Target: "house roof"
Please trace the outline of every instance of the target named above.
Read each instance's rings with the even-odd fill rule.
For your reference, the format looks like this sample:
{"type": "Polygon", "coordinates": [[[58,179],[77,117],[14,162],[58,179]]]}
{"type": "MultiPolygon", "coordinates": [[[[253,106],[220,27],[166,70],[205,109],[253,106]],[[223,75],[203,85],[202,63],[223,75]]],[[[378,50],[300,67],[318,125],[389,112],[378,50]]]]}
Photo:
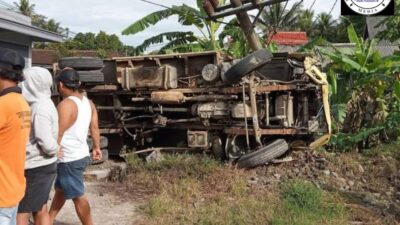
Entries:
{"type": "Polygon", "coordinates": [[[59,34],[48,31],[31,25],[31,19],[28,17],[14,12],[9,10],[0,9],[0,30],[9,31],[28,36],[30,37],[32,41],[45,42],[63,42],[63,36],[59,34]]]}
{"type": "Polygon", "coordinates": [[[288,32],[278,31],[277,33],[272,36],[271,41],[278,45],[283,45],[294,46],[303,45],[307,43],[308,42],[308,38],[306,32],[288,32]]]}

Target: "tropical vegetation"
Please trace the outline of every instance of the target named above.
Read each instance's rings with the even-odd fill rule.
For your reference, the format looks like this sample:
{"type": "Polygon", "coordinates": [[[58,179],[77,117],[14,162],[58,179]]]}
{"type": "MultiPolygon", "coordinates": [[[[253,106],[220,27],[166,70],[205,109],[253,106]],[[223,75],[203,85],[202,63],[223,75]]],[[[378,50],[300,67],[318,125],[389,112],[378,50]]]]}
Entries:
{"type": "Polygon", "coordinates": [[[63,34],[67,34],[68,29],[60,27],[60,23],[55,21],[54,19],[49,19],[46,17],[42,15],[36,13],[35,10],[36,5],[35,4],[31,4],[29,0],[21,0],[18,2],[14,2],[15,10],[24,15],[31,17],[32,21],[32,24],[43,29],[45,29],[55,33],[63,34]]]}
{"type": "MultiPolygon", "coordinates": [[[[278,31],[306,31],[311,42],[300,50],[312,50],[330,60],[325,69],[328,75],[330,90],[334,134],[329,149],[336,150],[364,149],[383,142],[397,139],[400,131],[400,53],[387,57],[382,57],[376,49],[378,40],[363,40],[366,24],[365,16],[347,16],[334,20],[330,14],[326,13],[315,14],[312,8],[315,1],[309,9],[303,9],[302,1],[294,3],[290,8],[287,3],[276,4],[264,8],[256,25],[263,43],[278,31]],[[351,43],[354,47],[348,49],[340,49],[331,44],[337,42],[351,43]]],[[[197,31],[197,35],[191,30],[181,32],[173,31],[158,34],[145,40],[136,48],[124,46],[116,35],[109,35],[104,32],[95,33],[81,33],[61,44],[46,45],[44,48],[56,49],[62,55],[68,55],[72,49],[96,49],[102,57],[109,51],[124,51],[130,54],[143,54],[155,45],[162,45],[158,53],[180,52],[213,50],[222,51],[228,55],[239,58],[249,53],[250,49],[236,19],[229,20],[226,26],[218,22],[206,20],[206,14],[202,8],[202,0],[196,0],[197,8],[186,5],[175,6],[151,13],[133,23],[122,32],[125,35],[134,35],[172,16],[177,16],[179,24],[197,31]]],[[[34,22],[43,28],[55,32],[60,32],[64,30],[58,22],[35,13],[34,9],[35,5],[31,5],[28,0],[22,0],[16,5],[22,14],[31,16],[34,22]]],[[[394,42],[400,39],[399,27],[400,22],[398,9],[395,16],[386,18],[380,25],[385,24],[387,29],[379,34],[378,38],[394,42]]],[[[397,9],[400,8],[400,0],[396,0],[397,9]]],[[[274,48],[272,42],[269,47],[274,48]]]]}
{"type": "Polygon", "coordinates": [[[332,45],[328,45],[323,47],[316,47],[316,51],[329,58],[331,62],[326,68],[330,85],[331,94],[332,114],[334,123],[333,127],[335,131],[331,144],[332,149],[342,150],[359,149],[369,148],[384,141],[396,140],[399,134],[400,116],[400,55],[395,55],[387,57],[382,57],[376,48],[377,40],[365,40],[357,34],[353,25],[349,25],[347,29],[348,38],[354,46],[350,51],[336,48],[332,45]]]}
{"type": "MultiPolygon", "coordinates": [[[[190,31],[183,31],[185,32],[173,31],[159,34],[143,41],[143,43],[136,47],[137,53],[139,54],[145,52],[151,45],[167,43],[159,50],[160,53],[164,53],[172,51],[182,52],[183,51],[193,51],[216,50],[220,50],[221,48],[220,44],[217,39],[217,33],[221,27],[221,23],[214,22],[206,19],[207,16],[202,7],[202,0],[196,0],[197,8],[191,7],[185,4],[179,6],[175,6],[151,13],[138,20],[122,31],[122,35],[133,35],[138,33],[153,25],[155,25],[163,20],[174,16],[178,16],[178,21],[181,25],[195,28],[201,35],[197,35],[190,31]]],[[[225,2],[224,0],[220,0],[221,4],[225,2]]]]}
{"type": "Polygon", "coordinates": [[[113,34],[110,35],[103,31],[101,31],[97,34],[91,32],[83,33],[77,33],[73,38],[69,37],[70,29],[61,27],[60,23],[53,19],[49,19],[46,17],[35,12],[35,4],[31,4],[29,0],[20,0],[18,3],[14,1],[14,6],[19,13],[31,17],[33,25],[52,32],[64,35],[66,39],[64,43],[35,43],[33,47],[43,49],[53,49],[59,57],[71,56],[74,49],[75,50],[93,50],[97,51],[99,57],[105,58],[108,52],[119,52],[128,55],[135,55],[135,49],[131,46],[127,46],[122,43],[117,35],[113,34]]]}
{"type": "Polygon", "coordinates": [[[135,51],[134,47],[124,45],[120,40],[118,36],[114,34],[108,34],[104,31],[100,31],[100,32],[96,34],[91,32],[84,33],[80,33],[76,34],[74,38],[70,38],[62,43],[55,43],[49,44],[49,43],[42,45],[38,44],[35,46],[39,48],[52,49],[57,53],[59,57],[72,56],[74,50],[93,50],[97,51],[97,55],[101,58],[106,58],[109,52],[117,52],[121,54],[128,55],[133,55],[135,51]]]}
{"type": "MultiPolygon", "coordinates": [[[[236,57],[242,57],[250,52],[250,50],[246,43],[243,33],[239,28],[237,20],[233,19],[227,23],[223,21],[210,21],[206,19],[207,15],[202,8],[202,0],[196,0],[197,8],[191,7],[185,4],[178,6],[174,6],[151,13],[136,21],[121,32],[124,35],[134,35],[144,31],[150,27],[156,25],[160,22],[173,16],[178,16],[178,23],[189,29],[186,31],[171,31],[158,34],[145,40],[138,46],[136,46],[136,54],[144,54],[156,46],[161,46],[157,53],[183,52],[213,50],[222,51],[231,56],[236,57]]],[[[257,32],[259,32],[262,43],[272,44],[268,41],[277,31],[305,31],[311,41],[322,37],[331,42],[341,42],[345,43],[349,42],[346,32],[348,24],[355,24],[357,34],[363,35],[365,26],[365,17],[357,16],[342,17],[338,20],[335,20],[330,13],[324,13],[316,14],[313,9],[315,0],[309,9],[303,9],[303,1],[298,1],[289,6],[288,2],[280,3],[265,7],[260,14],[255,24],[257,32]]],[[[225,0],[220,0],[221,5],[225,0]]],[[[251,16],[254,20],[257,16],[251,16]]]]}
{"type": "Polygon", "coordinates": [[[394,16],[390,16],[385,19],[380,25],[385,24],[387,28],[385,31],[380,32],[378,35],[379,38],[388,40],[393,42],[398,41],[399,44],[400,34],[400,8],[400,0],[395,0],[395,7],[396,11],[394,16]]]}
{"type": "MultiPolygon", "coordinates": [[[[256,23],[257,26],[268,38],[275,34],[278,31],[291,31],[295,30],[298,26],[298,16],[302,7],[301,1],[294,3],[290,9],[287,9],[288,1],[284,3],[274,4],[270,6],[263,9],[256,23]]],[[[253,19],[255,18],[253,15],[253,19]]]]}

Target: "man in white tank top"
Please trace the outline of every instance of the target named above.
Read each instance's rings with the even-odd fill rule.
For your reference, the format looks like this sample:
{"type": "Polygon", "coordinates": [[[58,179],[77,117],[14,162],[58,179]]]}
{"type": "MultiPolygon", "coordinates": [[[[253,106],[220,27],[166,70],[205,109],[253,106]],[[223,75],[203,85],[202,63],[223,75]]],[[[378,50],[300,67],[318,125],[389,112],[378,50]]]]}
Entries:
{"type": "Polygon", "coordinates": [[[60,146],[59,157],[59,162],[57,166],[57,176],[55,184],[55,195],[51,206],[50,213],[51,220],[53,224],[55,218],[63,206],[66,200],[71,199],[73,200],[77,214],[83,225],[93,225],[90,210],[90,206],[88,201],[84,194],[83,173],[85,169],[89,164],[90,160],[89,148],[87,142],[88,131],[90,130],[91,136],[93,140],[93,159],[98,160],[102,158],[100,147],[100,137],[98,125],[98,118],[95,105],[79,92],[78,88],[80,87],[79,75],[73,68],[65,68],[60,72],[56,78],[60,93],[64,98],[57,108],[59,119],[59,127],[58,142],[60,146]]]}

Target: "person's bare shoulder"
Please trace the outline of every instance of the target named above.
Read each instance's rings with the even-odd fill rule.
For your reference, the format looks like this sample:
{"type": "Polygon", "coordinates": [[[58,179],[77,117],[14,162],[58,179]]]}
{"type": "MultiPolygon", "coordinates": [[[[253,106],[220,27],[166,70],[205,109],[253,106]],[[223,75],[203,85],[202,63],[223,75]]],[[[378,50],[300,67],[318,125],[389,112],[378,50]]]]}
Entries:
{"type": "Polygon", "coordinates": [[[59,119],[63,121],[69,121],[66,123],[70,124],[73,124],[77,117],[78,112],[78,108],[76,104],[73,100],[69,99],[65,99],[59,103],[57,107],[58,115],[59,115],[59,119]]]}
{"type": "Polygon", "coordinates": [[[95,106],[94,102],[90,99],[89,98],[89,102],[91,106],[91,107],[95,107],[95,106]]]}
{"type": "Polygon", "coordinates": [[[60,111],[65,111],[65,110],[69,111],[69,110],[73,111],[73,109],[77,109],[77,107],[74,101],[70,99],[67,98],[63,100],[57,105],[57,109],[60,113],[60,111]]]}

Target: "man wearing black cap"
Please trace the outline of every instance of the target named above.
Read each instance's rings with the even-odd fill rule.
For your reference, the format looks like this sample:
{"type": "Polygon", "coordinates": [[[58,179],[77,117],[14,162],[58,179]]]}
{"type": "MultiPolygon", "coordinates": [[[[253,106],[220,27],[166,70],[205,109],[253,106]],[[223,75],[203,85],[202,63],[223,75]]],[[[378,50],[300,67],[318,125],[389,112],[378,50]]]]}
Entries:
{"type": "Polygon", "coordinates": [[[30,128],[30,107],[21,94],[21,89],[17,87],[17,83],[23,80],[23,76],[22,71],[25,66],[25,62],[24,58],[14,51],[7,49],[0,49],[0,225],[16,225],[16,219],[17,207],[25,192],[25,187],[26,183],[24,175],[25,154],[26,146],[29,138],[30,128]]]}
{"type": "Polygon", "coordinates": [[[89,148],[87,142],[88,130],[90,129],[91,136],[93,140],[93,159],[98,160],[102,158],[100,147],[100,137],[98,125],[98,118],[95,105],[79,92],[80,83],[79,79],[79,75],[73,68],[66,68],[61,71],[56,78],[60,94],[65,98],[57,107],[59,119],[59,130],[58,141],[60,148],[59,160],[55,185],[56,191],[51,207],[50,212],[51,221],[54,221],[56,216],[63,206],[66,200],[72,199],[79,218],[84,225],[89,225],[93,224],[90,212],[90,207],[88,201],[84,195],[83,172],[90,162],[90,157],[89,148]]]}

